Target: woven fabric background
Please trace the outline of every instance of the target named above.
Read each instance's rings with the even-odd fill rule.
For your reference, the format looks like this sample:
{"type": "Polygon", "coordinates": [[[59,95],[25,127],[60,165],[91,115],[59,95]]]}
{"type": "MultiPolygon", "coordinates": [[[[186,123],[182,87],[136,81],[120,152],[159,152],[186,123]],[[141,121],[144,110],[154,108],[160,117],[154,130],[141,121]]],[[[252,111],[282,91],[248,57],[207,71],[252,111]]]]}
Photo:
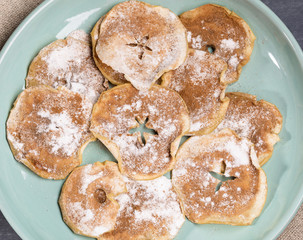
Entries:
{"type": "MultiPolygon", "coordinates": [[[[0,50],[14,30],[31,11],[43,1],[41,0],[0,0],[0,50]]],[[[290,29],[302,48],[303,46],[303,17],[302,13],[303,9],[303,0],[263,0],[263,2],[271,8],[282,20],[290,29]]],[[[296,216],[281,235],[278,239],[281,240],[299,240],[303,239],[303,209],[302,205],[296,216]]],[[[18,240],[20,239],[5,219],[0,211],[0,239],[13,240],[18,240]]]]}

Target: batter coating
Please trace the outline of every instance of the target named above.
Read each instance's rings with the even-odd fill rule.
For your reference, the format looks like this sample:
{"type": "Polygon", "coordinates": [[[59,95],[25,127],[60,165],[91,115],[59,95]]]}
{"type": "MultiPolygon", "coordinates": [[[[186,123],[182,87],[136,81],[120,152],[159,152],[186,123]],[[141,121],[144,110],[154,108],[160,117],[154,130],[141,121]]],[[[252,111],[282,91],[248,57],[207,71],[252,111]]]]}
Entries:
{"type": "Polygon", "coordinates": [[[184,62],[187,54],[186,30],[178,17],[174,13],[167,9],[159,6],[155,6],[145,3],[131,0],[116,5],[107,13],[101,23],[99,35],[96,46],[96,52],[100,60],[117,72],[122,73],[127,80],[132,83],[134,87],[140,90],[148,90],[154,82],[161,77],[163,73],[176,68],[184,62]]]}
{"type": "Polygon", "coordinates": [[[104,234],[97,240],[107,240],[126,239],[133,240],[138,239],[145,240],[155,239],[159,240],[174,239],[185,220],[183,213],[175,192],[172,187],[171,180],[170,180],[163,176],[153,180],[145,181],[135,181],[124,177],[128,191],[127,192],[116,197],[120,207],[115,227],[113,231],[104,234]]]}
{"type": "Polygon", "coordinates": [[[192,48],[211,52],[215,55],[222,58],[229,65],[225,74],[225,81],[228,83],[232,83],[238,80],[243,66],[249,61],[254,45],[255,37],[252,31],[246,22],[235,13],[224,7],[213,4],[207,4],[186,12],[185,12],[180,15],[180,19],[188,31],[187,36],[189,47],[192,48]]]}
{"type": "Polygon", "coordinates": [[[38,175],[44,178],[59,179],[63,179],[77,166],[81,164],[82,158],[82,153],[86,145],[91,141],[96,140],[89,130],[92,103],[79,94],[72,92],[66,88],[60,87],[56,90],[47,86],[38,86],[26,89],[20,94],[14,104],[7,121],[7,137],[12,151],[16,159],[25,165],[38,175]]]}
{"type": "Polygon", "coordinates": [[[251,142],[246,139],[238,137],[234,132],[228,129],[225,129],[219,132],[207,135],[192,137],[183,144],[176,155],[177,161],[176,166],[172,173],[172,181],[180,199],[183,203],[186,217],[191,221],[199,224],[212,223],[239,225],[249,225],[261,212],[266,200],[267,188],[266,176],[264,172],[260,167],[251,142]],[[222,179],[217,175],[221,175],[222,179]]]}
{"type": "Polygon", "coordinates": [[[190,49],[186,61],[178,68],[162,75],[163,80],[161,85],[172,89],[178,92],[185,102],[189,111],[191,123],[189,134],[196,135],[200,135],[209,133],[213,131],[223,119],[228,106],[229,100],[225,95],[226,84],[222,78],[226,69],[226,64],[222,59],[215,56],[204,51],[190,49]]]}
{"type": "Polygon", "coordinates": [[[273,152],[273,145],[280,140],[278,135],[282,128],[283,117],[276,106],[264,100],[257,101],[256,96],[239,92],[235,92],[233,93],[225,93],[230,99],[230,103],[227,110],[225,118],[218,127],[217,130],[218,131],[224,128],[229,128],[236,132],[241,137],[247,138],[254,143],[256,152],[260,165],[265,164],[270,158],[273,152]]]}
{"type": "Polygon", "coordinates": [[[55,88],[59,86],[63,86],[74,92],[80,93],[90,100],[94,104],[102,92],[108,89],[108,83],[96,66],[92,56],[89,35],[81,30],[77,30],[69,34],[69,36],[65,39],[59,39],[43,48],[33,60],[29,68],[28,74],[26,78],[26,87],[42,85],[48,85],[55,88]]]}
{"type": "Polygon", "coordinates": [[[175,156],[181,137],[189,130],[189,116],[185,105],[182,99],[175,91],[156,85],[152,86],[150,90],[143,92],[137,90],[130,84],[124,84],[113,88],[101,94],[100,98],[94,107],[92,115],[92,123],[90,129],[96,137],[104,143],[118,161],[121,173],[138,180],[151,179],[161,176],[173,168],[175,161],[175,156]],[[145,132],[141,134],[137,128],[145,122],[147,128],[152,129],[154,133],[145,132]]]}
{"type": "Polygon", "coordinates": [[[77,234],[83,235],[96,238],[114,228],[119,208],[119,203],[113,198],[120,194],[126,192],[126,187],[121,174],[116,163],[107,161],[101,163],[97,162],[76,168],[70,175],[64,184],[60,196],[59,203],[65,223],[77,234]]]}

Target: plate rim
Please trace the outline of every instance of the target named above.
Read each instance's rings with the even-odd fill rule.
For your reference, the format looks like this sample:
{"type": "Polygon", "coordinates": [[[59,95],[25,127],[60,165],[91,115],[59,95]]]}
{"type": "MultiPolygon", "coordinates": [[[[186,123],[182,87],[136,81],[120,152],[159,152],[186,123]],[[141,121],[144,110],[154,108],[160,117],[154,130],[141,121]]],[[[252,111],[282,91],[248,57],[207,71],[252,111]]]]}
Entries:
{"type": "MultiPolygon", "coordinates": [[[[295,55],[303,72],[303,52],[300,46],[295,38],[291,32],[279,17],[264,3],[260,0],[245,0],[250,3],[266,16],[269,17],[280,32],[284,33],[285,36],[288,43],[294,51],[294,55],[295,55]]],[[[46,0],[41,3],[26,17],[24,19],[13,32],[5,43],[0,52],[0,67],[5,58],[8,52],[16,39],[26,26],[31,23],[32,20],[52,3],[58,2],[61,0],[46,0]]],[[[294,217],[298,211],[303,202],[303,183],[302,183],[296,196],[292,202],[291,207],[286,211],[285,215],[286,221],[279,224],[274,228],[268,232],[268,236],[273,238],[277,238],[286,228],[294,217]]],[[[5,202],[5,198],[0,198],[0,209],[3,215],[10,225],[18,235],[20,237],[23,239],[31,239],[30,232],[24,230],[21,226],[17,224],[13,218],[13,213],[11,208],[4,208],[5,202]]],[[[4,196],[3,188],[0,188],[0,195],[4,196]]],[[[6,132],[5,137],[6,139],[6,132]]]]}

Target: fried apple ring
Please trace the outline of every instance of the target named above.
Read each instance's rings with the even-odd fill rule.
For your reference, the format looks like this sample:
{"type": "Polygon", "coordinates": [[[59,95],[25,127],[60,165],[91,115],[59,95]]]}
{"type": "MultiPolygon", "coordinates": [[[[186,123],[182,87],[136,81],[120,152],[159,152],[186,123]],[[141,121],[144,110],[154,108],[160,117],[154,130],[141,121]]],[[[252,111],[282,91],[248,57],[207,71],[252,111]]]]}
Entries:
{"type": "Polygon", "coordinates": [[[249,61],[253,49],[255,38],[256,38],[248,25],[243,19],[233,12],[226,8],[215,4],[207,4],[186,12],[185,12],[180,15],[180,19],[188,31],[187,34],[187,38],[189,43],[189,47],[196,49],[212,52],[215,55],[222,58],[228,65],[225,77],[227,83],[232,83],[238,80],[243,66],[249,61]]]}
{"type": "Polygon", "coordinates": [[[273,152],[273,147],[280,139],[278,135],[282,128],[283,119],[281,113],[275,105],[264,100],[257,101],[256,96],[239,92],[235,92],[226,94],[230,99],[230,105],[229,105],[224,119],[217,128],[218,131],[224,128],[229,128],[236,132],[241,137],[247,138],[254,143],[257,156],[261,166],[269,160],[273,152]]]}
{"type": "Polygon", "coordinates": [[[117,164],[109,161],[102,162],[104,163],[97,162],[76,168],[67,179],[63,186],[60,196],[59,203],[64,221],[75,233],[96,238],[114,228],[119,208],[119,205],[114,198],[120,194],[126,192],[126,188],[122,176],[119,171],[117,164]]]}
{"type": "Polygon", "coordinates": [[[141,180],[152,179],[161,176],[173,168],[175,161],[175,156],[181,137],[189,130],[189,118],[186,106],[181,98],[175,91],[156,85],[152,86],[150,90],[143,92],[137,90],[130,84],[123,84],[115,87],[101,94],[100,98],[93,108],[91,130],[96,137],[104,143],[118,161],[121,172],[126,175],[134,179],[141,180]],[[144,133],[140,133],[138,126],[146,123],[145,127],[151,130],[146,129],[144,133]]]}
{"type": "Polygon", "coordinates": [[[184,206],[185,215],[190,221],[201,224],[212,223],[238,225],[249,225],[261,212],[266,201],[267,189],[266,175],[260,167],[251,142],[247,139],[238,137],[234,132],[229,129],[225,129],[220,132],[202,136],[198,136],[192,137],[183,144],[176,155],[177,161],[176,166],[172,173],[172,182],[184,206]]]}
{"type": "Polygon", "coordinates": [[[140,90],[148,90],[154,82],[160,78],[163,73],[176,68],[183,63],[187,55],[187,51],[186,30],[178,17],[172,12],[166,8],[159,6],[155,6],[142,2],[130,0],[116,5],[106,14],[101,22],[99,34],[96,46],[96,53],[101,62],[118,72],[124,74],[124,77],[136,88],[140,90]]]}
{"type": "Polygon", "coordinates": [[[108,89],[108,83],[96,66],[93,59],[89,35],[80,29],[69,34],[66,39],[59,39],[43,48],[33,60],[29,68],[28,74],[26,78],[26,87],[42,85],[48,85],[55,88],[59,86],[63,86],[74,92],[80,93],[90,100],[95,103],[102,92],[108,89]]]}
{"type": "Polygon", "coordinates": [[[55,179],[63,179],[77,166],[81,164],[83,150],[87,144],[95,139],[89,129],[92,106],[91,102],[86,99],[81,95],[73,92],[63,87],[59,87],[57,90],[47,86],[38,86],[26,89],[20,94],[14,104],[7,121],[7,137],[12,151],[15,158],[41,177],[55,179]]]}
{"type": "Polygon", "coordinates": [[[189,134],[192,135],[202,135],[212,132],[224,118],[229,103],[229,99],[225,95],[225,90],[227,85],[222,78],[226,69],[226,64],[222,59],[203,51],[190,49],[189,54],[185,62],[178,68],[162,75],[163,80],[161,85],[172,89],[178,92],[185,102],[189,111],[191,123],[189,134]]]}

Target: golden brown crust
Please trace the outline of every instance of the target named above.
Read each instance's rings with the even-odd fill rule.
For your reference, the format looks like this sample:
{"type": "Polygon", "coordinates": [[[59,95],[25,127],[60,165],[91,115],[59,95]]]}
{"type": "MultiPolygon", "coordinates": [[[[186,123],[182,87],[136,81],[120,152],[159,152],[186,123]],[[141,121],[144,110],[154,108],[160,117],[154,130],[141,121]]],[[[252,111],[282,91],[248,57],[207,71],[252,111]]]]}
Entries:
{"type": "Polygon", "coordinates": [[[232,93],[225,93],[230,99],[230,103],[225,118],[218,127],[219,130],[227,127],[235,131],[239,136],[248,138],[254,143],[256,152],[259,160],[260,165],[265,164],[270,158],[272,154],[274,144],[280,140],[278,135],[281,130],[283,119],[281,114],[276,106],[264,100],[257,101],[256,96],[239,92],[232,93]]]}
{"type": "Polygon", "coordinates": [[[185,12],[180,15],[180,19],[188,31],[188,36],[189,47],[206,51],[210,47],[214,50],[214,54],[225,60],[228,66],[225,76],[226,83],[231,83],[237,81],[241,72],[242,68],[249,60],[253,49],[255,37],[252,31],[246,22],[235,13],[224,7],[213,4],[207,4],[186,12],[185,12]]]}
{"type": "Polygon", "coordinates": [[[60,179],[64,179],[76,166],[80,165],[82,158],[82,153],[86,145],[91,141],[96,140],[89,130],[90,116],[92,107],[91,103],[80,95],[65,88],[59,88],[56,90],[47,86],[38,86],[26,89],[20,94],[14,104],[7,121],[7,137],[12,151],[16,159],[24,164],[34,172],[43,178],[60,179]]]}
{"type": "Polygon", "coordinates": [[[156,85],[152,86],[151,89],[145,92],[141,92],[136,89],[130,84],[125,84],[113,88],[101,94],[100,98],[93,108],[91,130],[95,136],[103,142],[119,162],[119,167],[122,173],[135,179],[152,179],[160,176],[172,169],[175,162],[175,156],[181,137],[189,130],[189,118],[186,106],[182,99],[175,91],[156,85]],[[139,131],[132,133],[128,132],[146,121],[146,127],[154,130],[154,136],[146,131],[142,134],[145,139],[145,144],[139,131]]]}
{"type": "Polygon", "coordinates": [[[105,16],[101,17],[95,25],[91,33],[92,43],[92,47],[94,62],[95,60],[96,65],[105,77],[107,79],[113,84],[116,85],[120,85],[128,82],[125,78],[123,74],[118,72],[114,70],[110,67],[102,62],[99,58],[96,52],[96,46],[99,36],[100,25],[104,18],[104,17],[105,16]]]}
{"type": "Polygon", "coordinates": [[[176,194],[172,187],[171,180],[170,180],[163,176],[153,180],[141,181],[135,181],[124,177],[128,191],[127,193],[120,195],[116,198],[120,206],[116,224],[114,230],[104,234],[98,239],[103,240],[130,239],[128,240],[143,239],[157,239],[161,240],[172,239],[176,236],[178,232],[185,220],[185,218],[180,205],[176,194]]]}
{"type": "Polygon", "coordinates": [[[227,65],[222,59],[215,56],[204,51],[190,49],[189,54],[185,62],[178,68],[162,75],[163,80],[161,85],[172,89],[178,92],[185,102],[188,108],[191,120],[191,126],[188,134],[193,135],[201,135],[210,133],[217,127],[224,117],[228,106],[229,100],[225,95],[226,85],[222,79],[226,69],[227,65]]]}
{"type": "Polygon", "coordinates": [[[99,35],[96,46],[96,53],[101,61],[112,68],[116,71],[124,74],[125,78],[133,84],[138,90],[147,90],[163,73],[176,68],[182,64],[186,58],[187,52],[186,30],[177,16],[169,10],[160,6],[155,6],[145,3],[131,0],[115,5],[106,15],[101,23],[99,35]]]}
{"type": "Polygon", "coordinates": [[[48,85],[55,88],[62,86],[66,87],[72,91],[83,95],[94,103],[96,102],[102,91],[107,90],[108,86],[108,82],[103,76],[97,68],[93,60],[91,52],[90,40],[87,34],[80,30],[72,32],[66,39],[61,39],[57,40],[43,48],[33,60],[29,68],[27,77],[26,78],[26,88],[41,85],[48,85]]]}
{"type": "Polygon", "coordinates": [[[66,224],[77,234],[92,237],[98,237],[104,233],[113,230],[116,220],[119,208],[119,205],[115,199],[116,196],[122,193],[126,192],[126,187],[121,174],[116,163],[107,161],[101,163],[97,162],[76,168],[69,176],[63,185],[59,200],[59,203],[63,218],[66,224]]]}
{"type": "Polygon", "coordinates": [[[172,173],[172,182],[180,198],[184,205],[185,214],[189,220],[200,224],[213,223],[237,225],[249,225],[261,212],[266,200],[267,188],[266,177],[264,172],[260,167],[251,142],[246,139],[240,138],[232,131],[227,128],[217,133],[213,133],[208,135],[192,137],[181,146],[176,156],[177,160],[176,166],[172,173]],[[224,175],[225,181],[221,182],[221,187],[219,184],[221,180],[217,179],[218,175],[224,175]],[[233,177],[229,179],[225,178],[233,177]]]}

